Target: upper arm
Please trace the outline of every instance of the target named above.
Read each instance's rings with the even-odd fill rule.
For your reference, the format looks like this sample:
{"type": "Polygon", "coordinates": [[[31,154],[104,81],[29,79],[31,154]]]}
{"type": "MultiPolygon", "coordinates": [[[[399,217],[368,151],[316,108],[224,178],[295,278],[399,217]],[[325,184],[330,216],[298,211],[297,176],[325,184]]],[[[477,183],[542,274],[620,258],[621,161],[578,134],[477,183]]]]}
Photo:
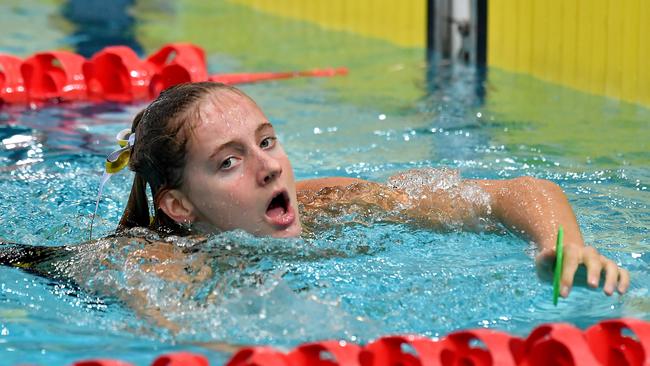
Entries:
{"type": "Polygon", "coordinates": [[[327,177],[325,178],[317,178],[300,181],[296,183],[296,187],[297,191],[309,190],[314,191],[318,191],[323,188],[332,187],[344,187],[353,184],[367,182],[360,179],[355,178],[343,177],[327,177]]]}

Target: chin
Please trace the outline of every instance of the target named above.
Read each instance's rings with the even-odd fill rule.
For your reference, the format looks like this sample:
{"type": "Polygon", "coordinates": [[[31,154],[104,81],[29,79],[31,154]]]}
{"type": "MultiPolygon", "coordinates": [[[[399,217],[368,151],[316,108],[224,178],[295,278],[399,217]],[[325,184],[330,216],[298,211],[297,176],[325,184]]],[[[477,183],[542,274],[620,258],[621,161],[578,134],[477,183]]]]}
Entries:
{"type": "Polygon", "coordinates": [[[275,238],[288,238],[299,237],[301,233],[302,229],[300,224],[299,223],[297,224],[292,226],[288,228],[281,230],[276,230],[274,231],[269,235],[275,238]]]}

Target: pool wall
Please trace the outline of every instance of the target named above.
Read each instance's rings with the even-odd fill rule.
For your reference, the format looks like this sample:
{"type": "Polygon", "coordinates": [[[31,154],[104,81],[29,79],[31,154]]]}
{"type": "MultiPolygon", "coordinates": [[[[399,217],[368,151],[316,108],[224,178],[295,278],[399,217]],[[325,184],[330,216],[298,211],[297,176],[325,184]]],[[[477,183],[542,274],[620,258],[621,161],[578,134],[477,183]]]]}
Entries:
{"type": "Polygon", "coordinates": [[[294,0],[266,1],[254,0],[230,0],[231,2],[248,6],[254,9],[285,18],[296,19],[313,22],[324,28],[331,30],[351,32],[363,36],[382,39],[403,47],[426,47],[427,20],[426,16],[427,2],[422,0],[357,0],[353,1],[339,0],[314,0],[310,1],[294,0]]]}
{"type": "Polygon", "coordinates": [[[650,70],[647,66],[650,55],[650,2],[639,0],[595,0],[591,1],[533,0],[528,1],[488,0],[488,65],[506,70],[533,75],[538,78],[571,87],[583,91],[643,104],[650,105],[650,70]]]}
{"type": "MultiPolygon", "coordinates": [[[[231,2],[273,15],[310,22],[330,30],[345,31],[363,36],[385,40],[399,46],[418,48],[431,47],[431,42],[450,42],[451,60],[458,60],[458,49],[464,41],[458,34],[458,27],[466,21],[474,29],[469,32],[468,41],[476,47],[487,47],[487,65],[505,70],[525,74],[590,93],[607,96],[629,102],[650,105],[650,68],[646,67],[650,54],[650,3],[642,0],[568,0],[409,0],[405,1],[389,0],[370,1],[362,0],[347,2],[343,0],[306,2],[295,0],[265,1],[259,0],[231,0],[231,2]],[[470,18],[487,17],[487,39],[482,41],[477,23],[470,18]],[[487,1],[487,13],[475,11],[487,1]]],[[[436,52],[445,48],[435,45],[436,52]]]]}

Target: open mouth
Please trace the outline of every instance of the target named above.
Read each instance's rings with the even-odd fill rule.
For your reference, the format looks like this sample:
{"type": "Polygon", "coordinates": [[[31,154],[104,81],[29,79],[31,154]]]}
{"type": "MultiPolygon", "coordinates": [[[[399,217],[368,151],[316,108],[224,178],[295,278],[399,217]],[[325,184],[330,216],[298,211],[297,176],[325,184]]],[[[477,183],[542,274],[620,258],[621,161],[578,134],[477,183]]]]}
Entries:
{"type": "Polygon", "coordinates": [[[266,211],[266,215],[273,219],[273,218],[277,218],[287,213],[289,206],[289,198],[287,193],[288,192],[284,191],[279,193],[275,196],[273,198],[269,204],[266,211]]]}

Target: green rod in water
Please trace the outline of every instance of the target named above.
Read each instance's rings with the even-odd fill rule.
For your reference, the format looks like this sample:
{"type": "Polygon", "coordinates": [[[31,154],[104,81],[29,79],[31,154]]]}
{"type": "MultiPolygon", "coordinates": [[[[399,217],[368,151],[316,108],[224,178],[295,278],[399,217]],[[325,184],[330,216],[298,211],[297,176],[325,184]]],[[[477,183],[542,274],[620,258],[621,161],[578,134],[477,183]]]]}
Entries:
{"type": "Polygon", "coordinates": [[[563,266],[563,230],[562,226],[559,226],[558,231],[556,245],[556,256],[554,269],[553,286],[553,305],[557,306],[560,290],[560,283],[562,274],[563,266]]]}

